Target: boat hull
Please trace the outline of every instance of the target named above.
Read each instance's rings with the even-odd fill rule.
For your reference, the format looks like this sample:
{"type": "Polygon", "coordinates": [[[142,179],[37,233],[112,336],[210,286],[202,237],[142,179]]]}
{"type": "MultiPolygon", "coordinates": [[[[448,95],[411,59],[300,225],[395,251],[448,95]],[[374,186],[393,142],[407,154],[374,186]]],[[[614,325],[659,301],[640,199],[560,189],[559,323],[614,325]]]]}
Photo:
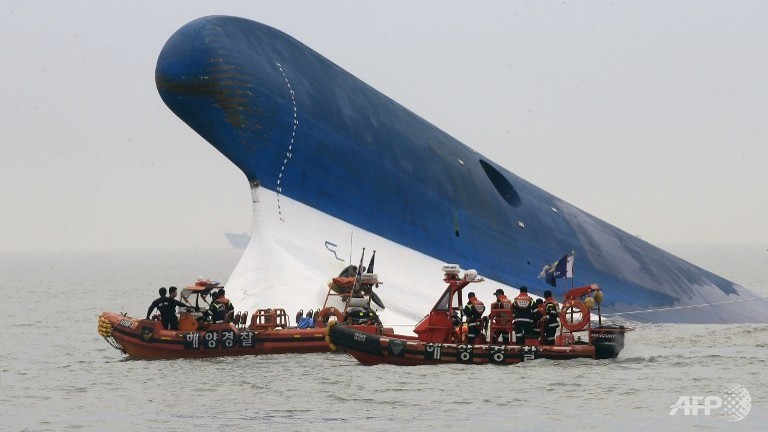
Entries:
{"type": "Polygon", "coordinates": [[[600,359],[616,358],[623,349],[625,342],[625,336],[628,329],[620,325],[607,325],[589,329],[589,338],[590,342],[595,348],[595,358],[600,359]]]}
{"type": "MultiPolygon", "coordinates": [[[[275,354],[294,354],[332,351],[325,339],[326,335],[325,328],[300,329],[296,328],[279,328],[256,331],[226,323],[205,325],[204,329],[196,331],[172,331],[164,329],[161,322],[156,320],[138,319],[111,312],[104,312],[100,317],[100,332],[103,336],[112,338],[122,352],[130,357],[141,359],[205,358],[231,356],[275,354]],[[109,322],[109,329],[105,331],[104,321],[109,322]]],[[[375,327],[369,330],[375,332],[375,327]]]]}
{"type": "Polygon", "coordinates": [[[580,358],[600,359],[615,358],[623,347],[625,329],[613,328],[602,331],[616,336],[610,338],[611,345],[603,344],[600,336],[595,338],[596,344],[578,343],[562,346],[527,345],[523,346],[515,345],[428,343],[411,338],[398,337],[397,335],[378,335],[365,333],[344,325],[332,325],[327,330],[332,343],[344,350],[364,365],[389,364],[405,366],[446,364],[451,363],[480,365],[485,364],[508,365],[538,359],[565,360],[580,358]]]}

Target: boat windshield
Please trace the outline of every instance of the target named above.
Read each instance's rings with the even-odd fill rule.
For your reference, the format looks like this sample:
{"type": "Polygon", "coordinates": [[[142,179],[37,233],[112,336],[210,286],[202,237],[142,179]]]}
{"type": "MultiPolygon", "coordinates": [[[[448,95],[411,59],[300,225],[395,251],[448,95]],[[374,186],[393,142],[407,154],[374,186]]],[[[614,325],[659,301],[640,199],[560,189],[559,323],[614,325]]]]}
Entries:
{"type": "Polygon", "coordinates": [[[450,289],[446,289],[434,307],[433,310],[440,311],[447,311],[449,310],[450,302],[450,289]]]}
{"type": "Polygon", "coordinates": [[[202,288],[193,286],[184,288],[181,292],[180,300],[185,303],[189,304],[193,307],[198,307],[205,308],[209,306],[209,301],[208,296],[211,290],[209,287],[202,288]]]}

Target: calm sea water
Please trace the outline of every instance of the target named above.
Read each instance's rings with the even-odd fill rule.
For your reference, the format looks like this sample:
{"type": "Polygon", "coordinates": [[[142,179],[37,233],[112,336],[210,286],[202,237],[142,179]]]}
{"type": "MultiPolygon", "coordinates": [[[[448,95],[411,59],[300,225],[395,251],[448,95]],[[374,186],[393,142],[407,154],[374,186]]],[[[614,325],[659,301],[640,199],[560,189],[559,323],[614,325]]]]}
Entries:
{"type": "MultiPolygon", "coordinates": [[[[239,258],[239,250],[122,253],[8,253],[0,255],[0,291],[5,302],[0,339],[0,431],[120,430],[153,430],[174,431],[206,430],[355,431],[465,430],[501,431],[546,429],[647,431],[652,430],[765,430],[768,423],[768,377],[766,373],[768,325],[639,325],[628,336],[627,346],[617,360],[536,361],[508,367],[469,367],[453,366],[400,368],[389,366],[363,367],[344,354],[315,354],[292,356],[266,356],[196,360],[149,361],[129,360],[107,345],[96,332],[98,314],[105,310],[125,311],[132,315],[143,315],[161,285],[183,285],[199,275],[225,279],[239,258]],[[727,421],[721,409],[696,415],[670,414],[670,407],[683,396],[723,397],[726,385],[740,384],[751,394],[751,412],[739,422],[727,421]]],[[[764,294],[768,294],[768,253],[763,246],[707,247],[674,250],[693,262],[764,294]]]]}

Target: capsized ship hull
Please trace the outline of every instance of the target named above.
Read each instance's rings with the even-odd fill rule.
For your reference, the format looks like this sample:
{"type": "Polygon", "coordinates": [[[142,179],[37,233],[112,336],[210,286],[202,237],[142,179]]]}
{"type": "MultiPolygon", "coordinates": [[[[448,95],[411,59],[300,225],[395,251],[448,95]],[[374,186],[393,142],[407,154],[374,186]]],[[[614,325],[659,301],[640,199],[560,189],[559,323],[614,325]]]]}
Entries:
{"type": "Polygon", "coordinates": [[[166,44],[157,61],[156,82],[160,95],[169,108],[245,173],[254,193],[254,231],[249,246],[227,284],[230,296],[249,307],[279,303],[305,308],[308,294],[320,302],[329,271],[343,267],[353,250],[363,246],[380,251],[376,258],[389,263],[376,269],[388,283],[380,294],[388,308],[383,318],[412,325],[442,287],[434,282],[441,262],[454,262],[475,269],[495,283],[507,287],[529,286],[533,294],[541,294],[546,287],[538,277],[543,265],[572,250],[576,252],[577,279],[597,282],[605,289],[604,315],[619,314],[635,321],[720,323],[768,322],[767,300],[742,287],[676,257],[585,212],[525,181],[391,100],[297,40],[269,26],[241,18],[212,16],[194,20],[177,31],[166,44]]]}

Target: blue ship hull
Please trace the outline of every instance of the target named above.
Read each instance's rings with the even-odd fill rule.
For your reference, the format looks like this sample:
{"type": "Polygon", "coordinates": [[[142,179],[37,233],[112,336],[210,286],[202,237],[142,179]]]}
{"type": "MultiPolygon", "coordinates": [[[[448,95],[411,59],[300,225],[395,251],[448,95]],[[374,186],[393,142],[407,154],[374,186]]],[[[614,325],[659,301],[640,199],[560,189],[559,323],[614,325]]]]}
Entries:
{"type": "Polygon", "coordinates": [[[570,251],[576,251],[576,274],[581,283],[597,283],[607,291],[603,311],[639,321],[721,323],[746,322],[768,322],[767,300],[742,287],[687,262],[578,209],[513,174],[401,106],[288,35],[260,23],[234,17],[214,16],[197,19],[178,30],[167,42],[157,61],[156,80],[160,95],[170,109],[243,171],[252,184],[289,198],[436,259],[478,269],[483,275],[511,286],[527,285],[539,296],[547,286],[538,277],[543,266],[570,251]]]}

